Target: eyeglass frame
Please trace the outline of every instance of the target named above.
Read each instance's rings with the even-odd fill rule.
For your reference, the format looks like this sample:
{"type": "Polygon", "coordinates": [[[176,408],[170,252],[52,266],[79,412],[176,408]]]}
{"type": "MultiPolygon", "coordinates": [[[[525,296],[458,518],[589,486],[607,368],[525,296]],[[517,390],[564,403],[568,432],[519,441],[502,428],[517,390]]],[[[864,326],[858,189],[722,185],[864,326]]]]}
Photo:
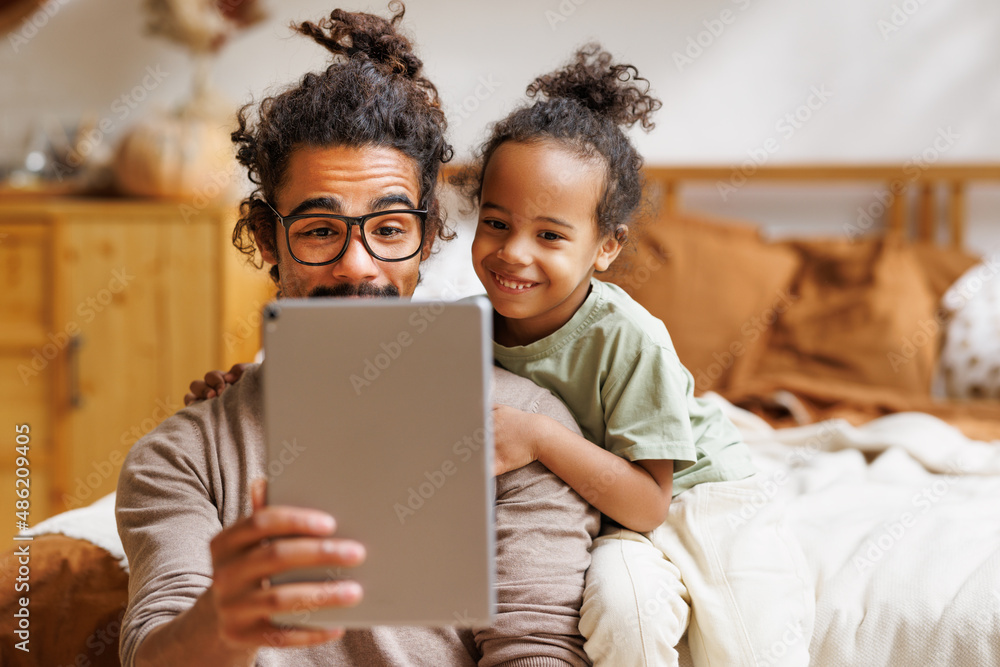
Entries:
{"type": "Polygon", "coordinates": [[[424,247],[426,230],[427,209],[394,209],[369,213],[361,216],[350,216],[328,213],[312,213],[283,216],[265,199],[259,199],[275,214],[286,233],[286,242],[291,258],[298,263],[309,266],[327,266],[340,260],[347,251],[351,241],[353,226],[359,226],[362,244],[368,254],[374,259],[384,262],[396,262],[407,261],[418,255],[424,247]],[[309,262],[299,259],[291,249],[290,234],[290,225],[299,220],[308,218],[323,218],[339,220],[347,224],[347,232],[344,244],[340,252],[333,258],[327,261],[319,263],[309,262]],[[375,253],[369,245],[364,229],[364,225],[369,219],[395,213],[417,214],[421,224],[421,233],[420,242],[416,250],[406,257],[391,259],[382,258],[375,253]]]}

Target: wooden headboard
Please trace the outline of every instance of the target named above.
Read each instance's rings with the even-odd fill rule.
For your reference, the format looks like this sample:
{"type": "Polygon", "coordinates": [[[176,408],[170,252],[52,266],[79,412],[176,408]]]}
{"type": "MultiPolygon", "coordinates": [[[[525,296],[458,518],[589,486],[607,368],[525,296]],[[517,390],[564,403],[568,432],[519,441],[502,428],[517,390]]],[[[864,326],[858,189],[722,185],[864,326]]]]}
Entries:
{"type": "Polygon", "coordinates": [[[844,165],[761,166],[743,171],[734,166],[647,166],[645,170],[648,185],[658,188],[662,193],[665,212],[677,212],[681,207],[682,188],[686,184],[720,183],[722,188],[731,185],[738,188],[744,183],[773,183],[810,185],[864,183],[877,183],[884,193],[890,193],[886,213],[887,235],[907,236],[908,204],[913,192],[916,196],[916,238],[929,241],[937,238],[937,231],[944,225],[950,245],[961,248],[964,238],[967,188],[971,183],[1000,184],[1000,164],[902,165],[844,165]],[[938,214],[937,197],[943,192],[947,199],[947,210],[943,220],[938,214]]]}

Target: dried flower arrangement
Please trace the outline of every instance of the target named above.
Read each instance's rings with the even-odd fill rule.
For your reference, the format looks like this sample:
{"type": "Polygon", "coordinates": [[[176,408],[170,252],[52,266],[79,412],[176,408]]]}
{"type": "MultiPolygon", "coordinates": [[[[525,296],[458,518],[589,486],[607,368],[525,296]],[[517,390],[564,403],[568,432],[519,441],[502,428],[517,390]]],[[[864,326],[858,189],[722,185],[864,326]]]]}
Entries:
{"type": "Polygon", "coordinates": [[[234,181],[231,147],[226,127],[232,120],[232,106],[213,91],[209,83],[210,61],[234,34],[262,20],[266,16],[257,0],[146,0],[148,34],[165,38],[182,46],[192,55],[194,62],[193,88],[190,99],[173,113],[154,115],[139,122],[123,138],[116,153],[114,169],[119,187],[126,194],[191,200],[195,203],[224,195],[234,181]]]}
{"type": "Polygon", "coordinates": [[[264,19],[266,15],[257,0],[146,0],[148,19],[146,27],[148,34],[165,38],[183,46],[195,54],[215,54],[235,32],[246,28],[264,19]]]}

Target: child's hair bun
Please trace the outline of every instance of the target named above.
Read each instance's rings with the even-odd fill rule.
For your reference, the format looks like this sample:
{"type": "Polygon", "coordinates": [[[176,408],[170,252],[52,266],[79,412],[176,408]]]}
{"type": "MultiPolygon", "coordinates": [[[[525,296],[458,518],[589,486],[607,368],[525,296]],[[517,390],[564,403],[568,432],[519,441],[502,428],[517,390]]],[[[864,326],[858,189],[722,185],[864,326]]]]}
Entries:
{"type": "Polygon", "coordinates": [[[660,101],[648,94],[649,81],[639,76],[637,69],[632,65],[612,63],[612,55],[593,42],[578,50],[572,62],[564,68],[537,78],[526,90],[531,97],[541,94],[551,100],[562,98],[576,100],[599,115],[606,117],[619,125],[630,127],[638,122],[645,131],[655,126],[651,119],[652,114],[663,105],[660,101]]]}
{"type": "Polygon", "coordinates": [[[337,57],[356,58],[365,58],[381,68],[417,79],[423,63],[416,55],[410,40],[396,30],[396,26],[404,17],[405,7],[402,2],[392,2],[389,6],[395,13],[390,20],[372,14],[349,12],[342,9],[334,9],[329,17],[321,20],[317,23],[307,22],[292,25],[293,29],[322,45],[337,57]]]}

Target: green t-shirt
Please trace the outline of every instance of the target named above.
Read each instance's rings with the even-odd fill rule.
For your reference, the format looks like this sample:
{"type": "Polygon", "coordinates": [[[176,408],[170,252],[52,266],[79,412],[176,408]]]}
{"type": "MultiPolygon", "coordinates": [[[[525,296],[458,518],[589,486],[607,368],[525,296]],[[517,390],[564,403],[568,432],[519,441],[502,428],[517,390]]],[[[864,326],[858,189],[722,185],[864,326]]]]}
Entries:
{"type": "Polygon", "coordinates": [[[657,459],[675,461],[673,492],[675,496],[699,483],[744,479],[756,471],[739,431],[714,404],[694,396],[694,379],[679,361],[665,326],[617,286],[592,279],[590,292],[582,306],[567,323],[554,333],[527,346],[507,347],[494,343],[494,355],[499,365],[550,390],[568,406],[588,440],[630,461],[657,459]]]}

